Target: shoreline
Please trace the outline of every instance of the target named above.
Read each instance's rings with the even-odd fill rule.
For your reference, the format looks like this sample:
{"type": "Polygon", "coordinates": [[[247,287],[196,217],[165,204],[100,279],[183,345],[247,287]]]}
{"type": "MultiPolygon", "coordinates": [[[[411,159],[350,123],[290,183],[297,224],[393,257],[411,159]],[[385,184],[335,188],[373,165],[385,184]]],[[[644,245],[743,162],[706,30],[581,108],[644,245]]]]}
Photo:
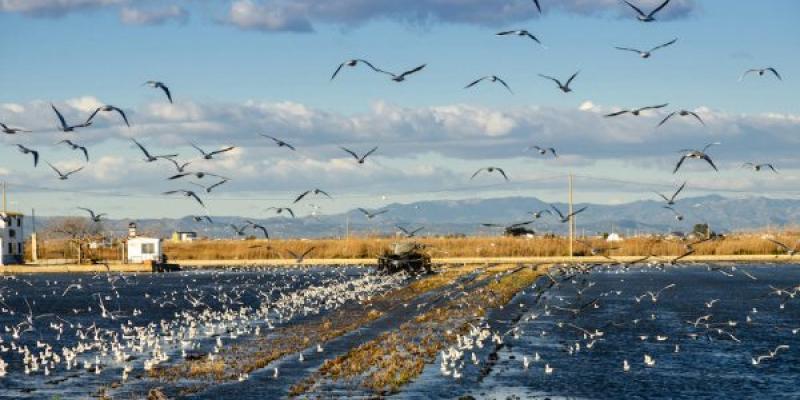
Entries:
{"type": "MultiPolygon", "coordinates": [[[[531,264],[582,263],[605,264],[630,262],[643,258],[639,256],[626,256],[614,257],[613,261],[603,257],[596,256],[564,257],[480,257],[434,258],[430,260],[434,266],[531,264]]],[[[293,259],[213,260],[174,260],[169,263],[179,265],[182,270],[213,268],[253,266],[291,267],[320,265],[329,266],[370,266],[378,264],[375,258],[368,259],[308,259],[299,264],[293,259]]],[[[133,273],[152,272],[152,268],[146,264],[111,264],[102,264],[88,265],[66,264],[33,264],[0,266],[0,274],[55,273],[99,273],[106,272],[133,273]]],[[[775,263],[785,263],[800,262],[800,258],[796,258],[785,255],[708,255],[690,256],[683,259],[681,263],[747,263],[752,262],[775,263]]]]}

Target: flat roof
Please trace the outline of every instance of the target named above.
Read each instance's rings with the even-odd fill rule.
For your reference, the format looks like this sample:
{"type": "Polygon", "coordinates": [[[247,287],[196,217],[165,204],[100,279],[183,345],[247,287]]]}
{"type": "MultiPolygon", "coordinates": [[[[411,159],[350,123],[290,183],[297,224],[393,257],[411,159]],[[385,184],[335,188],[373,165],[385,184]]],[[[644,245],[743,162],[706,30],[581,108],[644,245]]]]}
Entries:
{"type": "Polygon", "coordinates": [[[10,211],[5,211],[7,212],[0,211],[0,214],[2,214],[6,216],[24,216],[24,214],[18,212],[10,211]]]}

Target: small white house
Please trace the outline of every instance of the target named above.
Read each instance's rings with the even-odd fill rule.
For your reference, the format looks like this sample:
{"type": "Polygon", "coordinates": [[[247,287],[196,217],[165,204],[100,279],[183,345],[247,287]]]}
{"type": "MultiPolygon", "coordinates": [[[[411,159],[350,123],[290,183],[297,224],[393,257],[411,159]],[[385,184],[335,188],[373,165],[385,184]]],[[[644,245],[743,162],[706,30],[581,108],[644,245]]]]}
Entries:
{"type": "Polygon", "coordinates": [[[23,221],[23,214],[12,212],[4,212],[0,211],[0,265],[16,264],[20,264],[24,263],[24,244],[23,221]]]}
{"type": "Polygon", "coordinates": [[[621,242],[624,240],[623,239],[619,234],[615,233],[612,233],[607,236],[606,241],[610,243],[617,242],[621,242]]]}
{"type": "Polygon", "coordinates": [[[132,264],[137,263],[143,263],[148,261],[161,262],[163,258],[161,243],[161,239],[156,238],[138,237],[128,239],[127,248],[127,261],[132,264]]]}

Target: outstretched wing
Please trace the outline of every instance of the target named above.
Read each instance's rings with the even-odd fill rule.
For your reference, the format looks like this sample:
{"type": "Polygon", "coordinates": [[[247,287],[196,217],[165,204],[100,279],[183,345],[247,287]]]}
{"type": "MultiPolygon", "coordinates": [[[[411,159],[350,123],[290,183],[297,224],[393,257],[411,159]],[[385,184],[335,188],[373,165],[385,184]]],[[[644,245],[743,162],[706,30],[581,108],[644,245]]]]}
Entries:
{"type": "Polygon", "coordinates": [[[643,11],[631,3],[626,0],[623,0],[625,3],[633,9],[640,15],[644,17],[647,15],[643,13],[643,11]]]}
{"type": "Polygon", "coordinates": [[[662,48],[667,47],[677,42],[679,40],[676,38],[671,41],[657,46],[652,48],[650,51],[652,52],[658,50],[662,48]]]}
{"type": "Polygon", "coordinates": [[[684,182],[677,190],[672,196],[670,200],[668,201],[673,202],[681,192],[685,187],[687,183],[688,182],[684,182]]]}
{"type": "Polygon", "coordinates": [[[642,53],[640,50],[632,48],[619,47],[615,47],[615,49],[625,51],[633,52],[638,53],[642,53]]]}
{"type": "Polygon", "coordinates": [[[474,86],[480,82],[488,78],[486,77],[482,77],[468,84],[465,88],[466,89],[470,88],[474,86]]]}
{"type": "Polygon", "coordinates": [[[577,77],[580,72],[581,71],[578,71],[572,75],[567,81],[565,85],[567,87],[569,87],[572,81],[577,77]]]}
{"type": "Polygon", "coordinates": [[[500,82],[507,90],[513,94],[513,92],[507,83],[502,79],[498,77],[498,78],[495,79],[500,82]]]}
{"type": "Polygon", "coordinates": [[[352,156],[357,160],[359,160],[359,156],[354,152],[346,148],[339,146],[341,147],[339,148],[348,153],[352,156]]]}
{"type": "Polygon", "coordinates": [[[63,116],[55,106],[51,103],[51,107],[56,114],[61,124],[63,129],[67,129],[68,127],[65,120],[63,116]]]}
{"type": "Polygon", "coordinates": [[[651,14],[647,15],[651,17],[660,11],[669,4],[671,0],[665,0],[662,4],[652,11],[649,13],[651,14]]]}
{"type": "Polygon", "coordinates": [[[685,155],[683,156],[682,156],[674,169],[673,174],[677,173],[677,172],[687,157],[685,155]]]}

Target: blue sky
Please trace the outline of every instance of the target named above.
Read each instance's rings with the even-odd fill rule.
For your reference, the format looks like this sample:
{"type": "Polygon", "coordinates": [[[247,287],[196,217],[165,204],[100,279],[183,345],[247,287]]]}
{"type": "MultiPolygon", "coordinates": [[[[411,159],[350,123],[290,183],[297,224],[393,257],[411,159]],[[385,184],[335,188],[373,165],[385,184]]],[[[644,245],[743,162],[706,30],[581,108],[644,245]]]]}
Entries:
{"type": "MultiPolygon", "coordinates": [[[[215,162],[195,162],[195,166],[234,178],[224,191],[209,196],[210,213],[263,216],[262,208],[285,203],[298,192],[318,185],[339,196],[325,208],[328,213],[358,206],[377,207],[388,202],[523,194],[563,201],[563,179],[537,181],[571,172],[666,185],[689,179],[698,190],[718,190],[733,195],[761,194],[782,196],[797,183],[800,116],[796,71],[800,70],[800,30],[796,23],[800,3],[792,0],[772,0],[760,3],[716,0],[673,0],[656,23],[639,23],[622,1],[541,1],[546,13],[538,17],[527,0],[450,1],[410,0],[400,9],[395,1],[331,0],[322,6],[312,0],[162,1],[90,0],[0,0],[0,46],[5,56],[0,71],[0,123],[31,129],[34,133],[0,137],[0,179],[19,184],[18,207],[34,206],[43,214],[71,214],[78,205],[113,209],[113,217],[175,216],[201,212],[186,200],[159,197],[160,191],[187,186],[164,182],[169,164],[145,164],[127,138],[134,137],[153,148],[180,152],[183,160],[196,157],[189,140],[211,149],[233,144],[239,149],[215,162]],[[43,158],[63,167],[81,165],[76,153],[53,144],[67,137],[90,147],[94,160],[73,181],[59,182],[44,164],[35,169],[12,145],[20,142],[41,152],[43,158]],[[103,116],[95,125],[70,136],[59,132],[47,103],[52,101],[65,111],[68,120],[80,120],[99,104],[113,104],[127,111],[135,126],[124,129],[114,117],[103,116]],[[665,112],[684,108],[700,112],[707,127],[679,119],[656,131],[662,112],[640,118],[603,119],[601,115],[621,107],[633,107],[670,102],[665,112]],[[692,164],[682,176],[670,174],[680,149],[714,141],[725,142],[715,150],[724,170],[718,175],[692,164]],[[361,56],[390,71],[400,71],[425,63],[427,68],[401,85],[362,68],[345,70],[334,82],[327,81],[339,62],[361,56]],[[513,180],[508,186],[490,178],[468,179],[475,169],[488,165],[504,166],[513,180]],[[363,151],[380,145],[374,161],[358,167],[336,148],[339,144],[363,151]],[[675,38],[679,41],[645,61],[613,46],[648,48],[675,38]],[[745,161],[771,161],[781,170],[780,176],[755,175],[738,167],[745,161]],[[512,85],[514,96],[491,84],[463,90],[472,79],[496,73],[512,85]],[[558,160],[543,159],[521,152],[529,144],[555,145],[563,156],[558,160]],[[537,73],[565,78],[580,69],[573,93],[563,94],[537,73]],[[775,66],[786,79],[750,76],[743,82],[736,81],[747,68],[775,66]],[[150,78],[163,81],[172,89],[176,103],[170,106],[159,92],[139,85],[150,78]],[[526,28],[542,40],[546,49],[524,38],[494,36],[495,31],[526,28]],[[298,145],[297,154],[278,149],[257,137],[263,131],[298,145]],[[125,193],[136,197],[103,197],[100,193],[125,193]],[[42,189],[75,189],[74,195],[42,189]],[[442,193],[441,187],[460,189],[442,193]]],[[[651,187],[611,186],[607,183],[587,182],[579,193],[581,201],[620,202],[649,197],[651,187]]],[[[649,9],[656,0],[640,0],[649,9]]]]}

